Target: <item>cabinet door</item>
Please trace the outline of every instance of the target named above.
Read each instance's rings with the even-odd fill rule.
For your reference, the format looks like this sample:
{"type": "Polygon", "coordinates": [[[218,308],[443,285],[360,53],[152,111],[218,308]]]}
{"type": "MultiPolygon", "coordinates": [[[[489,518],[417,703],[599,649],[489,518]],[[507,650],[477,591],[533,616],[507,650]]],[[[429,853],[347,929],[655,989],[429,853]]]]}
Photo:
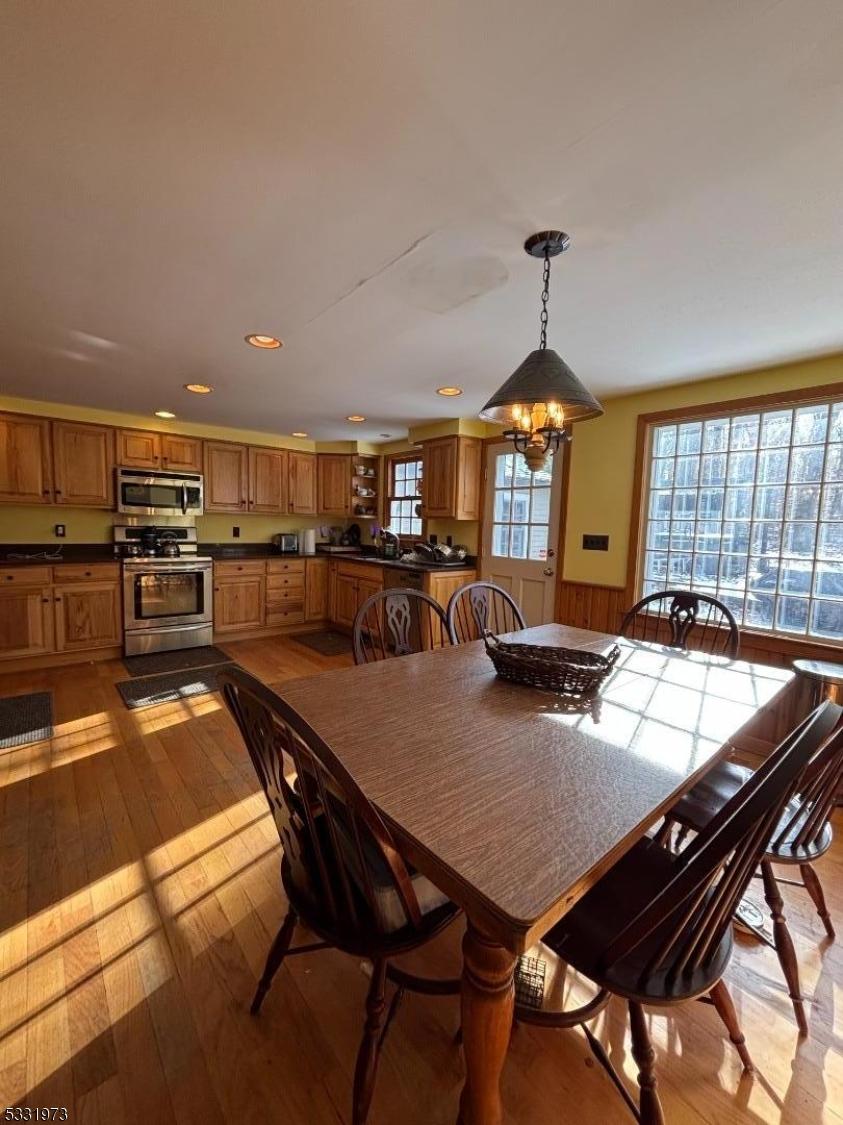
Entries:
{"type": "Polygon", "coordinates": [[[265,622],[265,578],[254,576],[241,579],[216,581],[214,588],[214,633],[232,632],[262,627],[265,622]]]}
{"type": "Polygon", "coordinates": [[[15,414],[0,414],[0,502],[19,504],[48,504],[53,503],[49,421],[15,414]]]}
{"type": "Polygon", "coordinates": [[[457,470],[457,490],[455,518],[459,520],[479,520],[481,511],[483,442],[479,438],[461,437],[458,441],[457,470]]]}
{"type": "Polygon", "coordinates": [[[230,443],[205,441],[204,446],[205,480],[205,507],[206,511],[243,512],[247,509],[248,468],[248,447],[230,443]]]}
{"type": "Polygon", "coordinates": [[[53,611],[53,596],[50,587],[24,589],[0,590],[0,658],[20,657],[54,652],[53,611]]]}
{"type": "Polygon", "coordinates": [[[430,441],[424,444],[422,495],[424,517],[438,517],[453,518],[455,514],[455,500],[457,457],[457,440],[454,436],[430,441]]]}
{"type": "Polygon", "coordinates": [[[356,579],[339,573],[336,576],[334,590],[333,618],[336,622],[349,628],[353,625],[358,607],[358,584],[356,579]]]}
{"type": "Polygon", "coordinates": [[[117,461],[120,466],[139,468],[158,469],[161,463],[161,450],[160,433],[136,430],[118,430],[117,435],[118,450],[117,455],[117,461]]]}
{"type": "Polygon", "coordinates": [[[377,581],[365,579],[357,579],[357,609],[359,609],[368,598],[382,589],[382,583],[377,581]]]}
{"type": "Polygon", "coordinates": [[[317,459],[315,454],[290,451],[289,456],[288,499],[288,509],[291,514],[311,515],[317,512],[317,459]]]}
{"type": "Polygon", "coordinates": [[[203,469],[203,444],[201,439],[197,438],[171,434],[161,434],[161,462],[162,468],[172,471],[184,471],[201,473],[203,469]]]}
{"type": "Polygon", "coordinates": [[[305,620],[326,620],[328,616],[328,577],[329,569],[327,560],[309,559],[306,562],[305,587],[305,620]]]}
{"type": "Polygon", "coordinates": [[[55,587],[56,647],[58,651],[69,651],[117,646],[122,643],[121,610],[121,596],[119,583],[108,584],[70,585],[55,587]]]}
{"type": "Polygon", "coordinates": [[[53,421],[52,428],[56,504],[110,508],[114,507],[114,432],[111,428],[69,421],[53,421]]]}
{"type": "Polygon", "coordinates": [[[249,498],[248,503],[249,511],[272,514],[287,514],[287,492],[288,458],[287,451],[283,450],[249,447],[249,498]]]}
{"type": "Polygon", "coordinates": [[[317,454],[318,470],[318,512],[322,514],[346,516],[350,513],[351,495],[351,459],[349,455],[339,454],[317,454]]]}

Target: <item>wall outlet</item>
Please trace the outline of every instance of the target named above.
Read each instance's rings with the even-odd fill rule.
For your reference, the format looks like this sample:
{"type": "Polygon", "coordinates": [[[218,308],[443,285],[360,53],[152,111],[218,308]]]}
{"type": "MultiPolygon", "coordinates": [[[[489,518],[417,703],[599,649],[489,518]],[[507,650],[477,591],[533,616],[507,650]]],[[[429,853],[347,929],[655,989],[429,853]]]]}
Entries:
{"type": "Polygon", "coordinates": [[[232,534],[234,538],[240,538],[240,526],[233,526],[232,530],[232,534]]]}
{"type": "Polygon", "coordinates": [[[609,536],[596,534],[584,534],[582,541],[583,550],[609,551],[609,536]]]}
{"type": "Polygon", "coordinates": [[[66,525],[62,523],[54,525],[54,533],[55,537],[62,538],[66,537],[66,525]]]}

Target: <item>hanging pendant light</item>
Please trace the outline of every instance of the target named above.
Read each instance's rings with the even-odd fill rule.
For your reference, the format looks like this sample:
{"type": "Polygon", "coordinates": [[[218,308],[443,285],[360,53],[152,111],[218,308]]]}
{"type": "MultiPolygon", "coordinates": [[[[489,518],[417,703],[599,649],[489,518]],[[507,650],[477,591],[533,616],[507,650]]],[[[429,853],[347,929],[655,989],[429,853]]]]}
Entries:
{"type": "Polygon", "coordinates": [[[558,231],[545,231],[533,235],[525,241],[524,249],[530,255],[544,260],[540,323],[540,346],[530,354],[486,404],[480,414],[481,419],[505,426],[504,435],[524,455],[529,471],[536,472],[545,466],[548,454],[571,437],[565,425],[601,415],[604,409],[582,384],[556,351],[546,347],[550,277],[550,259],[565,251],[570,245],[569,235],[558,231]]]}

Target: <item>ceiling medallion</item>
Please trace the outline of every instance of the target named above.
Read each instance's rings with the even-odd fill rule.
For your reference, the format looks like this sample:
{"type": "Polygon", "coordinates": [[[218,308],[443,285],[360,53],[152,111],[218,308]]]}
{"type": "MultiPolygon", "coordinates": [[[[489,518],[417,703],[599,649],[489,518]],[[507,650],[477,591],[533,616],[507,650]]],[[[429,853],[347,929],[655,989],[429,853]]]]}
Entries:
{"type": "Polygon", "coordinates": [[[546,231],[532,235],[523,246],[530,256],[543,259],[543,286],[541,294],[540,335],[539,348],[531,352],[504,384],[489,400],[480,413],[481,419],[505,426],[504,435],[524,455],[529,471],[536,472],[546,465],[548,454],[558,449],[561,443],[570,439],[570,432],[565,428],[571,423],[602,415],[603,408],[578,379],[556,351],[547,347],[548,304],[550,292],[550,260],[570,247],[570,237],[561,231],[546,231]]]}

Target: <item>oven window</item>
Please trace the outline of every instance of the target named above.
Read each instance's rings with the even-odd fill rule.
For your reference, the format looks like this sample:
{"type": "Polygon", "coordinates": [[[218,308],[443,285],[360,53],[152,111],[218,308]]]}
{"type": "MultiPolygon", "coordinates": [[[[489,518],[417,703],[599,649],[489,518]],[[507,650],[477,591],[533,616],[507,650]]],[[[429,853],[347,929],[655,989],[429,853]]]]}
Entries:
{"type": "Polygon", "coordinates": [[[175,574],[145,574],[134,576],[134,592],[135,620],[145,620],[166,617],[185,617],[204,613],[204,575],[201,571],[175,574]]]}

